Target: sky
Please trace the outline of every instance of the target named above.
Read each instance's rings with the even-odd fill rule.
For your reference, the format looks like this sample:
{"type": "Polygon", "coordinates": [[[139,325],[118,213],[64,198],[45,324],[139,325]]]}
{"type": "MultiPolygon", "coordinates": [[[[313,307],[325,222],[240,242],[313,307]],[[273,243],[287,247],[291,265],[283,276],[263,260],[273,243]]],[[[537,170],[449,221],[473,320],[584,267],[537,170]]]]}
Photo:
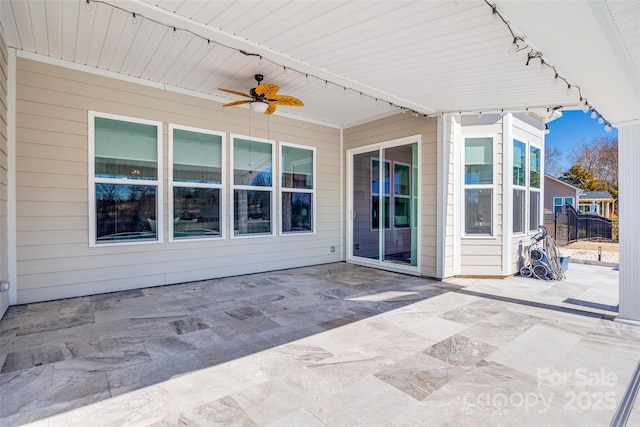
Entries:
{"type": "Polygon", "coordinates": [[[565,170],[571,166],[569,156],[572,146],[576,145],[584,139],[588,141],[598,137],[618,137],[618,132],[616,128],[612,128],[608,134],[604,129],[604,125],[598,124],[598,119],[591,119],[590,112],[586,113],[580,110],[574,111],[562,111],[562,117],[547,124],[551,133],[545,135],[545,146],[548,148],[556,148],[562,152],[561,164],[565,170]]]}

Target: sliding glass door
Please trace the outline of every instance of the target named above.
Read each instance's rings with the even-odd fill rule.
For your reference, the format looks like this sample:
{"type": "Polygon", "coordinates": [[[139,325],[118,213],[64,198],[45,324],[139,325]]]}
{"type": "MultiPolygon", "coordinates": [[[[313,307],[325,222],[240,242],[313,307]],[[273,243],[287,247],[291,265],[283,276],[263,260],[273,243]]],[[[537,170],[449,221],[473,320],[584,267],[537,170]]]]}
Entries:
{"type": "Polygon", "coordinates": [[[385,144],[378,144],[349,152],[350,181],[349,200],[350,223],[348,229],[350,245],[349,258],[362,263],[396,269],[413,268],[418,267],[418,142],[400,144],[396,141],[385,144]]]}

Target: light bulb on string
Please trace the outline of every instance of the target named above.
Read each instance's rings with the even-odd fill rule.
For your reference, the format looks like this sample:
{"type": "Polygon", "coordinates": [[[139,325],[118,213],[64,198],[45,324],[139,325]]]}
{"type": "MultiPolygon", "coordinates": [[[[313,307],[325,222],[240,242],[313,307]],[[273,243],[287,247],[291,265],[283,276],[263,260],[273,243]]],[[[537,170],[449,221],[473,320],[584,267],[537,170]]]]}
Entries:
{"type": "Polygon", "coordinates": [[[131,21],[133,25],[136,25],[138,22],[136,13],[134,13],[136,12],[132,13],[132,17],[131,21]]]}
{"type": "Polygon", "coordinates": [[[590,118],[593,119],[595,119],[597,116],[597,114],[595,110],[593,109],[592,108],[590,118]]]}
{"type": "Polygon", "coordinates": [[[207,41],[207,49],[211,50],[213,46],[213,45],[209,39],[207,41]]]}
{"type": "Polygon", "coordinates": [[[608,124],[606,124],[604,128],[605,130],[605,132],[610,133],[611,131],[611,126],[608,124]]]}
{"type": "Polygon", "coordinates": [[[547,124],[545,124],[544,134],[547,135],[550,133],[550,130],[547,124]]]}
{"type": "Polygon", "coordinates": [[[177,28],[175,27],[173,27],[172,35],[173,37],[177,37],[177,28]]]}
{"type": "Polygon", "coordinates": [[[555,75],[551,83],[552,86],[555,86],[560,83],[560,78],[557,72],[555,72],[555,75]]]}
{"type": "Polygon", "coordinates": [[[604,122],[604,120],[601,115],[598,120],[598,124],[603,124],[604,122]]]}
{"type": "Polygon", "coordinates": [[[513,41],[510,47],[509,48],[508,53],[511,55],[515,54],[518,48],[517,42],[517,38],[514,37],[513,41]]]}
{"type": "Polygon", "coordinates": [[[92,8],[90,2],[90,0],[86,0],[85,6],[85,10],[88,12],[91,12],[92,8]]]}

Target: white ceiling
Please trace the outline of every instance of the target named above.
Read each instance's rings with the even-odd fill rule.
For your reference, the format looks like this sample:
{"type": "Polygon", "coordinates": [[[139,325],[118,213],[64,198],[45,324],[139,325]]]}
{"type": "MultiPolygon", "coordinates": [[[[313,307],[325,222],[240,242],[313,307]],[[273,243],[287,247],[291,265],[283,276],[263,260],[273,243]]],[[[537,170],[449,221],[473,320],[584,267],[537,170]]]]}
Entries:
{"type": "Polygon", "coordinates": [[[346,127],[395,113],[401,106],[425,114],[454,112],[523,111],[527,108],[541,113],[556,106],[575,109],[579,103],[579,92],[551,83],[555,73],[536,59],[526,66],[527,51],[536,50],[572,84],[580,86],[582,94],[611,123],[640,120],[640,1],[498,1],[497,7],[510,23],[517,36],[525,36],[530,47],[513,55],[507,54],[513,37],[502,20],[493,18],[491,6],[482,0],[402,1],[212,1],[106,0],[116,8],[92,0],[90,11],[85,10],[85,0],[13,0],[0,3],[0,19],[9,46],[25,52],[154,82],[227,102],[241,98],[216,90],[220,87],[247,92],[254,84],[253,74],[264,73],[266,82],[281,86],[280,92],[302,99],[305,107],[280,107],[277,112],[346,127]],[[137,24],[132,24],[132,12],[137,13],[137,24]],[[246,57],[240,50],[260,55],[246,57]]]}

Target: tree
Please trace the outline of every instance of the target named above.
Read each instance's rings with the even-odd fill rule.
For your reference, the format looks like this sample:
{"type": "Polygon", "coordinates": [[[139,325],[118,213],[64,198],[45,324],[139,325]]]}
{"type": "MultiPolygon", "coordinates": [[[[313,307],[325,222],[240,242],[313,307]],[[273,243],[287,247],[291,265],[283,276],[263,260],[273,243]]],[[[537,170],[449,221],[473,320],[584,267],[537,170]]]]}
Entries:
{"type": "Polygon", "coordinates": [[[562,174],[562,167],[560,163],[563,156],[562,151],[556,148],[549,148],[545,147],[545,173],[556,178],[562,174]]]}
{"type": "Polygon", "coordinates": [[[588,142],[584,139],[576,146],[571,150],[570,157],[573,164],[579,165],[584,169],[592,173],[595,179],[605,183],[608,191],[617,193],[618,181],[618,142],[616,137],[597,137],[588,142]]]}
{"type": "Polygon", "coordinates": [[[560,178],[561,180],[581,189],[585,191],[608,191],[607,183],[597,180],[592,172],[584,168],[578,164],[574,164],[570,169],[562,174],[560,178]]]}

